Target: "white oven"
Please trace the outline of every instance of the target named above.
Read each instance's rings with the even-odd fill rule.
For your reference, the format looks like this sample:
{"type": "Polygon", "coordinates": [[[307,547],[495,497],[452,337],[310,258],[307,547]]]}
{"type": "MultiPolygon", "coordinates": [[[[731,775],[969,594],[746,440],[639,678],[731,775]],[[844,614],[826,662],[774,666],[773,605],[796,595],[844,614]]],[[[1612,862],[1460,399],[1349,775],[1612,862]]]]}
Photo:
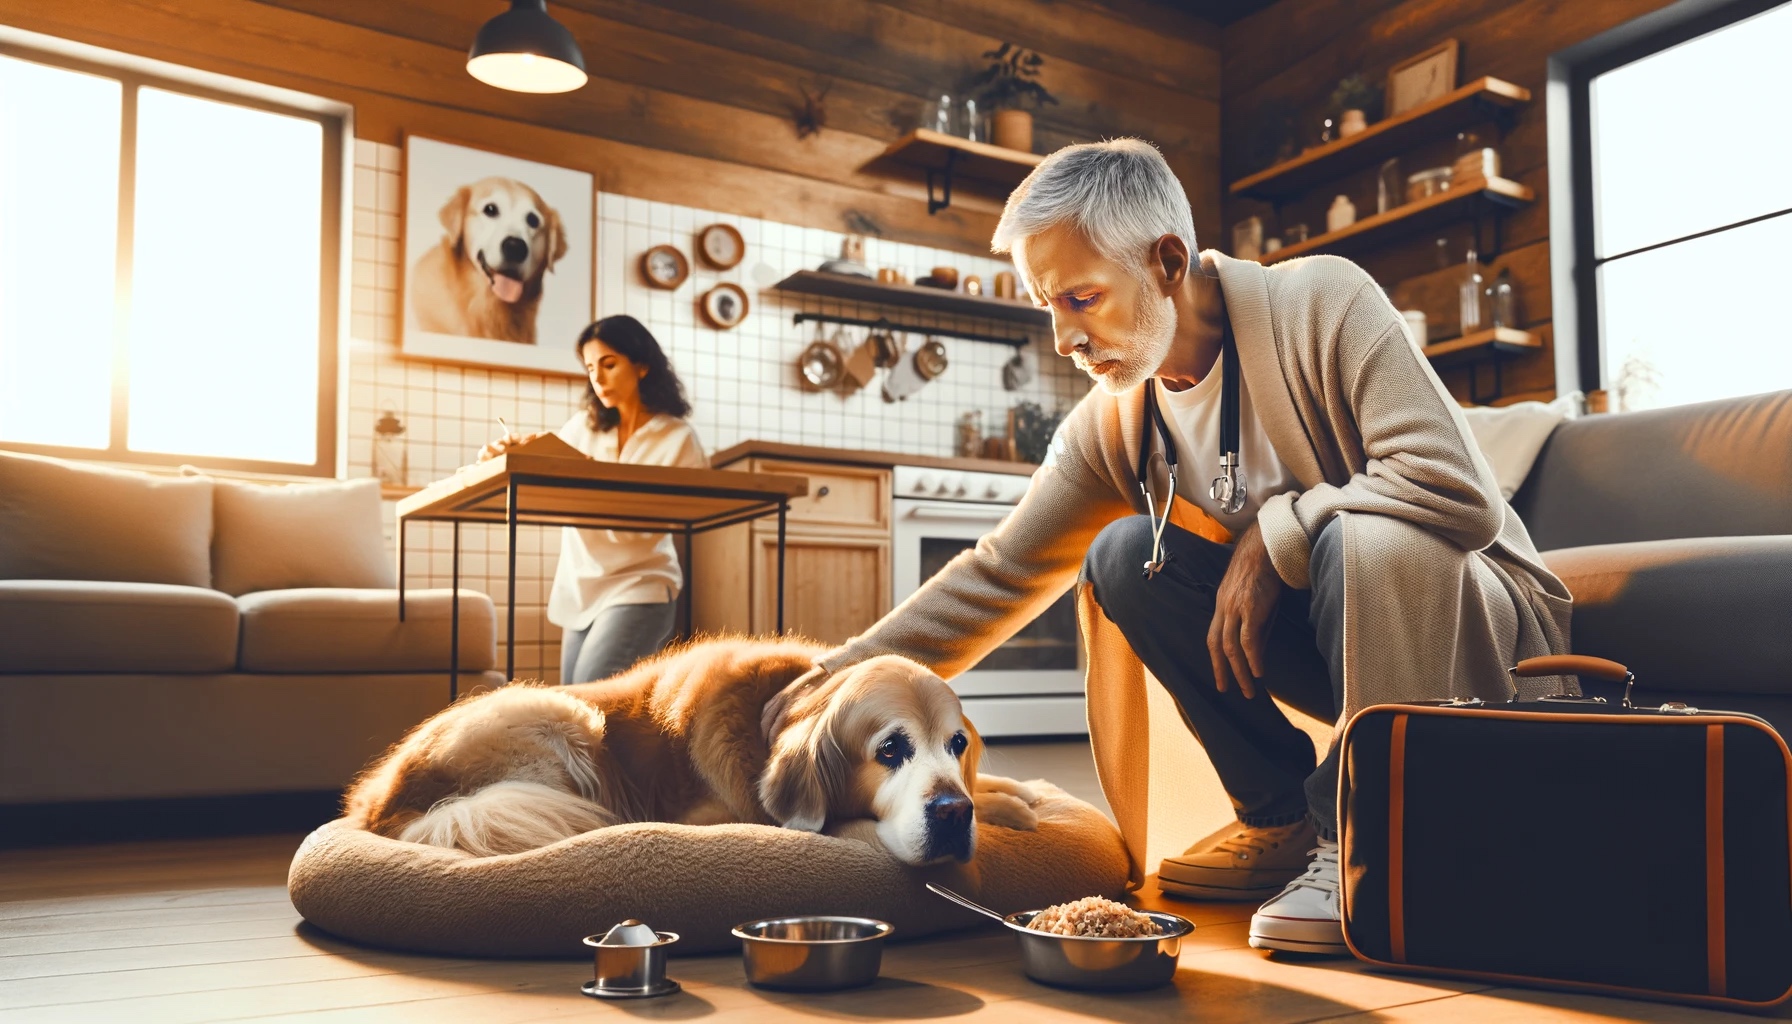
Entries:
{"type": "MultiPolygon", "coordinates": [[[[1086,734],[1083,661],[1072,593],[1068,591],[1040,616],[951,682],[981,734],[992,736],[1086,734]]],[[[1009,513],[1028,487],[1028,475],[954,471],[900,466],[894,469],[893,598],[898,604],[961,552],[970,548],[1009,513]]]]}

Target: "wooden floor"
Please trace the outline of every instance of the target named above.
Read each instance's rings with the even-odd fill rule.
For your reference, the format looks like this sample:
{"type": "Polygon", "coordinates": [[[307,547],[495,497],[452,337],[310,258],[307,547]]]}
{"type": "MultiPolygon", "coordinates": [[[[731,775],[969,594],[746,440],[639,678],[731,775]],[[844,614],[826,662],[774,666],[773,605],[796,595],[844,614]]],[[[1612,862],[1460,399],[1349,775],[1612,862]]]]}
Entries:
{"type": "MultiPolygon", "coordinates": [[[[354,947],[307,928],[286,899],[284,877],[299,835],[83,846],[0,852],[0,1021],[415,1021],[437,1024],[640,1018],[677,1020],[752,1021],[974,1018],[981,1020],[1167,1022],[1349,1022],[1738,1021],[1756,1018],[1645,1003],[1405,979],[1368,972],[1351,961],[1282,961],[1246,948],[1250,905],[1175,903],[1166,906],[1198,922],[1174,986],[1151,993],[1110,997],[1042,988],[1021,976],[1011,937],[988,930],[889,946],[880,981],[868,990],[817,996],[763,992],[746,987],[736,955],[675,959],[669,973],[685,986],[681,996],[634,1003],[599,1003],[578,994],[591,969],[588,961],[488,961],[405,955],[354,947]]],[[[1084,745],[997,746],[992,770],[1049,777],[1085,795],[1094,781],[1084,745]]]]}

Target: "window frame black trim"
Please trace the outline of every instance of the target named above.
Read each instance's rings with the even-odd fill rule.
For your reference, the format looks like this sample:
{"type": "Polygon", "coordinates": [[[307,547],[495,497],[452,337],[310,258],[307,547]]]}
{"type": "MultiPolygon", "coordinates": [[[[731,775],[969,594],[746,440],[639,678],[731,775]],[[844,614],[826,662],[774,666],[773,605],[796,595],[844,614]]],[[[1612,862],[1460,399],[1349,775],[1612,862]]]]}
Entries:
{"type": "MultiPolygon", "coordinates": [[[[1617,27],[1550,57],[1550,80],[1565,86],[1565,106],[1552,106],[1551,114],[1567,114],[1566,154],[1551,151],[1550,160],[1566,159],[1571,190],[1571,237],[1566,246],[1552,245],[1552,260],[1568,255],[1572,262],[1573,316],[1556,318],[1574,324],[1578,387],[1588,391],[1607,387],[1598,270],[1603,263],[1642,251],[1771,218],[1779,213],[1766,214],[1636,250],[1600,259],[1595,252],[1596,198],[1592,177],[1593,119],[1591,84],[1599,75],[1787,4],[1789,0],[1682,0],[1617,27]]],[[[1558,377],[1563,377],[1563,361],[1558,357],[1558,377]]]]}

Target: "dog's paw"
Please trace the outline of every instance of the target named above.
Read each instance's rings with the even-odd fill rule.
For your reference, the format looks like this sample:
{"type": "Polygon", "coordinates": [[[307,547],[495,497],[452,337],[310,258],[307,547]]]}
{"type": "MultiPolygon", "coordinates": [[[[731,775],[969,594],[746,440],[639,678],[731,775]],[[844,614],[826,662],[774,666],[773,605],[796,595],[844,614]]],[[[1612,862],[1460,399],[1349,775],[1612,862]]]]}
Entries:
{"type": "Polygon", "coordinates": [[[1012,793],[997,789],[980,787],[973,797],[976,819],[980,822],[1019,831],[1033,831],[1037,829],[1038,817],[1026,800],[1012,793]]]}
{"type": "Polygon", "coordinates": [[[978,774],[975,790],[980,794],[985,792],[1005,794],[1013,797],[1028,807],[1036,806],[1041,798],[1038,792],[1027,784],[1006,777],[978,774]]]}

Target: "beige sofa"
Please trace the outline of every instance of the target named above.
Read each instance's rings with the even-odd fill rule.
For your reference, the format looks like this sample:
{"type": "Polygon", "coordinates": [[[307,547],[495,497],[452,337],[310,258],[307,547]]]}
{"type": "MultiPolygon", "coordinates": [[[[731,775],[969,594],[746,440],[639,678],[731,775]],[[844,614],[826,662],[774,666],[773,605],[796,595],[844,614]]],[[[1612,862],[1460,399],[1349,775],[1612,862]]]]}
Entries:
{"type": "MultiPolygon", "coordinates": [[[[339,791],[368,759],[449,701],[450,590],[409,590],[403,623],[399,622],[392,560],[383,542],[377,481],[274,486],[189,476],[158,476],[0,452],[0,819],[33,820],[30,812],[81,802],[339,791]]],[[[497,685],[494,612],[486,594],[462,590],[460,630],[461,687],[497,685]]]]}

